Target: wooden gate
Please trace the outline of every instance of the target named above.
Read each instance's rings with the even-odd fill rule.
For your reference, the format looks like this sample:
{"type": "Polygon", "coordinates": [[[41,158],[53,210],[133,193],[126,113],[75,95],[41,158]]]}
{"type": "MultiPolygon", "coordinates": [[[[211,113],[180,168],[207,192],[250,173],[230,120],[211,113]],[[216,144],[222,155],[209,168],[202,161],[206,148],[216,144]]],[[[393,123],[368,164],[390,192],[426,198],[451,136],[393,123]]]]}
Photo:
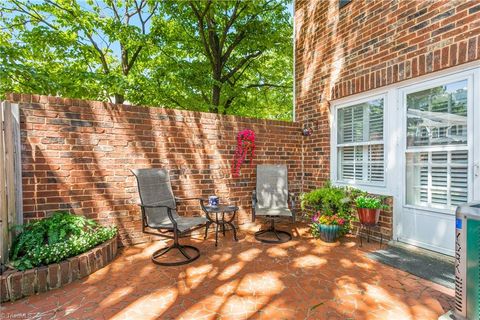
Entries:
{"type": "Polygon", "coordinates": [[[0,109],[0,237],[0,261],[3,266],[8,263],[9,252],[15,232],[12,227],[23,223],[22,190],[21,157],[20,132],[20,125],[19,108],[17,104],[13,104],[7,101],[2,101],[0,109]]]}

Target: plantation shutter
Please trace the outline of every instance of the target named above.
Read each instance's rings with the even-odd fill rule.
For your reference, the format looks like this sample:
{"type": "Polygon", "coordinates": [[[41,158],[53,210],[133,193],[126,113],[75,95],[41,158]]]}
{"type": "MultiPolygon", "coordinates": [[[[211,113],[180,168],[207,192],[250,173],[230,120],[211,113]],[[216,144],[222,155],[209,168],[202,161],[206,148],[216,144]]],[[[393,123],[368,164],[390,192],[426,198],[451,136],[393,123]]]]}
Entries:
{"type": "Polygon", "coordinates": [[[468,150],[460,150],[458,151],[442,151],[422,152],[417,154],[411,153],[407,154],[407,169],[410,174],[407,175],[407,186],[413,189],[408,193],[412,195],[407,201],[413,204],[436,207],[455,206],[467,202],[468,198],[468,150]],[[418,195],[416,198],[415,193],[418,195]]]}
{"type": "Polygon", "coordinates": [[[432,88],[407,94],[407,173],[406,178],[407,204],[437,208],[445,208],[457,206],[468,201],[468,155],[467,132],[467,81],[464,80],[432,88]]]}
{"type": "Polygon", "coordinates": [[[381,144],[376,144],[368,146],[368,153],[369,157],[368,166],[368,181],[375,182],[380,182],[380,183],[384,181],[384,146],[381,144]]]}
{"type": "Polygon", "coordinates": [[[383,183],[384,179],[384,145],[383,147],[384,116],[383,99],[377,99],[360,104],[344,107],[339,109],[337,115],[337,128],[338,180],[353,182],[383,183]]]}

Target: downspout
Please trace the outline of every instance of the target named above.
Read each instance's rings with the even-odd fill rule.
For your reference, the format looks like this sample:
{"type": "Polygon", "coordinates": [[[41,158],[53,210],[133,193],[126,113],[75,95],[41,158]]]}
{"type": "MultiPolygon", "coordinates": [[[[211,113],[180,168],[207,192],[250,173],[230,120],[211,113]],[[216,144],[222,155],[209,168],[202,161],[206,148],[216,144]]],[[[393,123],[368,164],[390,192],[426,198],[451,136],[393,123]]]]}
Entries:
{"type": "MultiPolygon", "coordinates": [[[[293,12],[292,16],[293,20],[293,35],[292,39],[293,43],[293,122],[296,122],[296,83],[296,22],[295,18],[296,14],[296,1],[298,0],[293,0],[293,12]]],[[[305,138],[306,138],[302,133],[301,146],[301,180],[300,193],[304,193],[304,166],[305,138]]]]}
{"type": "Polygon", "coordinates": [[[296,0],[293,0],[293,12],[292,16],[293,20],[293,35],[292,39],[293,43],[293,120],[295,123],[296,119],[296,28],[295,17],[296,9],[295,11],[296,5],[296,0]]]}

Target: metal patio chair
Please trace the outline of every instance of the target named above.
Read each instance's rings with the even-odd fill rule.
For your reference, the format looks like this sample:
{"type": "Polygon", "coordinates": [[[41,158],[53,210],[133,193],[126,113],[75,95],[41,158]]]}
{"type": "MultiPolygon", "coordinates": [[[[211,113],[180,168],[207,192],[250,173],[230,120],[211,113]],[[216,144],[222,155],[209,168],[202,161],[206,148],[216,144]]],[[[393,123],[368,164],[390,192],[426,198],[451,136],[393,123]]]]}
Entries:
{"type": "Polygon", "coordinates": [[[199,198],[175,198],[172,189],[169,175],[167,170],[163,169],[135,169],[131,170],[136,177],[141,203],[140,203],[142,214],[142,230],[144,233],[167,238],[174,240],[173,244],[156,251],[152,254],[152,261],[157,264],[167,266],[173,266],[187,264],[197,259],[200,255],[200,251],[195,247],[188,245],[179,245],[179,238],[192,231],[202,227],[206,224],[207,219],[203,217],[182,217],[177,214],[176,206],[178,202],[186,200],[199,200],[201,204],[203,200],[199,198]],[[177,255],[182,258],[177,261],[162,261],[160,258],[172,250],[178,250],[177,255]],[[157,232],[146,230],[148,228],[157,230],[157,232]]]}
{"type": "Polygon", "coordinates": [[[294,211],[295,205],[293,194],[288,191],[288,174],[286,165],[257,165],[256,184],[256,188],[253,192],[252,197],[252,220],[254,223],[257,217],[261,217],[270,220],[270,228],[262,230],[255,233],[255,238],[259,241],[267,243],[281,243],[286,242],[292,239],[291,234],[285,231],[280,231],[275,228],[275,220],[286,218],[291,218],[295,223],[295,215],[294,211]]]}

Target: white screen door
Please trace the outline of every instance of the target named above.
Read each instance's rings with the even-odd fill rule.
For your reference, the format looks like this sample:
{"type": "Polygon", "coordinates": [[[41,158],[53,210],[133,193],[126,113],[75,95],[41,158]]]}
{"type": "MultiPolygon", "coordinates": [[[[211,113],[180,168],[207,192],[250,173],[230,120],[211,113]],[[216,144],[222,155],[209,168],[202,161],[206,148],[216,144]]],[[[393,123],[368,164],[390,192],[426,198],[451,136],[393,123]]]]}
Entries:
{"type": "Polygon", "coordinates": [[[479,178],[476,166],[479,155],[476,146],[480,145],[478,118],[480,113],[474,109],[474,102],[478,100],[478,90],[474,90],[474,73],[452,76],[411,86],[401,91],[404,114],[404,153],[405,151],[403,205],[398,233],[399,240],[447,254],[454,255],[454,225],[455,209],[458,205],[478,199],[479,178]]]}

